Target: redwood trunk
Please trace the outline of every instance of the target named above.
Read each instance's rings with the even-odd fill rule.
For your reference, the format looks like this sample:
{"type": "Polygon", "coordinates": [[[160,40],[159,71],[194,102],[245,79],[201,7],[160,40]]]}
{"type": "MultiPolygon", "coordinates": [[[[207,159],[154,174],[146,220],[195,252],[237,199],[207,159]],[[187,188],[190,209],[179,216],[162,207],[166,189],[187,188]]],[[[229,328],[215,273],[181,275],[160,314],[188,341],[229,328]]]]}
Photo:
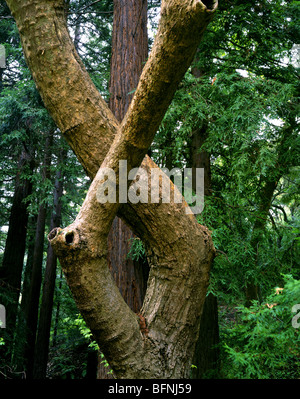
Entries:
{"type": "MultiPolygon", "coordinates": [[[[112,51],[110,85],[110,97],[109,106],[117,119],[121,122],[125,115],[137,86],[142,70],[148,54],[147,21],[147,1],[143,0],[114,0],[114,12],[112,40],[112,51]]],[[[146,290],[148,274],[148,266],[141,261],[135,261],[127,257],[132,241],[135,236],[129,227],[117,216],[113,222],[108,238],[108,265],[119,289],[125,301],[135,313],[138,313],[142,306],[146,290]]],[[[103,358],[99,357],[98,378],[107,378],[107,374],[105,369],[101,364],[103,358]]]]}
{"type": "MultiPolygon", "coordinates": [[[[133,92],[137,87],[142,70],[148,54],[147,23],[147,1],[143,0],[114,0],[114,18],[112,40],[112,52],[110,86],[110,100],[109,105],[117,120],[121,122],[127,111],[133,96],[133,92]]],[[[127,257],[131,244],[131,239],[135,237],[132,232],[122,220],[116,217],[112,225],[108,238],[108,264],[123,297],[132,310],[137,313],[140,309],[142,305],[145,293],[146,282],[143,281],[145,274],[140,272],[142,266],[127,257]]]]}

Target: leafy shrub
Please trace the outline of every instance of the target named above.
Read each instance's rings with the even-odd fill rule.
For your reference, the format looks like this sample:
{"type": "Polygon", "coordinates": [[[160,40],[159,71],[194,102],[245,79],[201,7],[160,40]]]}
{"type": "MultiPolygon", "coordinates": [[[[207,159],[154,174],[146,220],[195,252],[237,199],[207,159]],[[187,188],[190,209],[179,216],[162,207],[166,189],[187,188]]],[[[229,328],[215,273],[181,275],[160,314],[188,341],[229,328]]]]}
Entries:
{"type": "Polygon", "coordinates": [[[300,280],[295,280],[291,275],[285,275],[284,278],[285,283],[283,288],[276,288],[274,293],[268,296],[264,303],[253,302],[252,306],[248,308],[242,306],[238,307],[239,319],[237,323],[224,330],[223,335],[222,343],[224,358],[223,372],[226,378],[274,379],[276,378],[283,379],[300,378],[300,328],[296,328],[299,323],[292,323],[293,318],[296,319],[296,314],[292,309],[294,305],[300,303],[300,280]]]}
{"type": "Polygon", "coordinates": [[[127,255],[127,258],[130,259],[137,261],[141,259],[141,260],[145,258],[146,254],[144,245],[142,241],[139,238],[135,237],[137,238],[132,238],[130,239],[131,243],[131,246],[129,251],[127,255]]]}

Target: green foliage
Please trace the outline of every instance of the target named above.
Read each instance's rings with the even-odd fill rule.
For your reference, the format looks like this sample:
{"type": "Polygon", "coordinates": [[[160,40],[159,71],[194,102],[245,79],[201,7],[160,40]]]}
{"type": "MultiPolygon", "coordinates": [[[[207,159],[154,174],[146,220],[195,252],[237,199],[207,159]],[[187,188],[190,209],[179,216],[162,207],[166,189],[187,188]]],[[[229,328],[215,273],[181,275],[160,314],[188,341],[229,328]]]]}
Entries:
{"type": "Polygon", "coordinates": [[[94,83],[101,93],[105,98],[109,97],[108,89],[110,76],[111,35],[112,31],[113,3],[109,0],[94,1],[89,4],[83,0],[79,0],[70,2],[68,17],[68,25],[77,50],[82,60],[94,83]]]}
{"type": "Polygon", "coordinates": [[[80,379],[85,378],[87,366],[87,359],[89,339],[81,333],[79,321],[77,324],[78,314],[78,310],[75,304],[69,289],[64,278],[60,274],[60,267],[57,274],[52,320],[49,358],[47,370],[47,377],[53,379],[80,379]]]}
{"type": "MultiPolygon", "coordinates": [[[[78,314],[78,315],[74,322],[79,328],[79,331],[89,344],[89,348],[98,352],[100,351],[98,344],[93,340],[92,335],[92,334],[89,328],[87,327],[85,322],[80,314],[78,314]]],[[[106,369],[108,374],[113,374],[113,370],[109,369],[109,364],[105,358],[102,352],[100,352],[100,356],[101,360],[100,364],[103,364],[106,369]]]]}
{"type": "Polygon", "coordinates": [[[261,304],[255,301],[249,309],[242,306],[237,308],[238,314],[238,322],[232,326],[223,329],[222,345],[224,353],[224,358],[223,371],[225,378],[247,378],[258,379],[283,378],[287,379],[300,377],[300,329],[292,326],[292,318],[296,315],[292,311],[292,307],[299,302],[300,296],[300,280],[294,280],[291,276],[285,274],[284,279],[285,283],[283,288],[276,288],[273,293],[266,297],[266,300],[261,304]]]}
{"type": "Polygon", "coordinates": [[[130,249],[127,255],[127,258],[138,261],[138,260],[143,259],[144,259],[146,255],[145,248],[143,243],[140,239],[136,237],[137,238],[132,238],[130,239],[131,243],[130,249]]]}
{"type": "Polygon", "coordinates": [[[86,324],[84,320],[80,314],[78,314],[76,319],[74,320],[74,324],[78,327],[81,334],[89,344],[89,347],[94,349],[95,350],[99,350],[99,348],[97,344],[93,339],[92,341],[92,334],[90,330],[86,325],[86,324]]]}

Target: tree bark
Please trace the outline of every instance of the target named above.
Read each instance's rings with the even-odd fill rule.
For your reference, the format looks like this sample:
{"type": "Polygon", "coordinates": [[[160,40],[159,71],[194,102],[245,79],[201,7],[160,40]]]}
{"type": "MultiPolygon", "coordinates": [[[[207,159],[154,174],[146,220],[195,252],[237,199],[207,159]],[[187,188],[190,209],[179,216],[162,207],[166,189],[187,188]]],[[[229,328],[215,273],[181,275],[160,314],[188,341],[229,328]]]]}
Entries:
{"type": "Polygon", "coordinates": [[[118,121],[121,122],[130,104],[139,81],[142,70],[146,62],[148,54],[147,19],[147,1],[143,0],[114,0],[114,11],[112,41],[111,76],[110,77],[110,93],[109,106],[118,121]]]}
{"type": "MultiPolygon", "coordinates": [[[[46,378],[46,374],[49,346],[50,333],[52,313],[56,275],[57,257],[49,243],[47,254],[47,259],[45,272],[44,276],[43,291],[40,309],[37,335],[35,348],[33,374],[33,378],[38,379],[46,378]]],[[[61,170],[58,169],[56,173],[55,184],[53,199],[53,213],[52,211],[50,226],[51,230],[61,225],[61,198],[63,194],[63,178],[61,170]]],[[[59,159],[60,163],[64,162],[66,158],[66,151],[61,149],[59,159]]]]}
{"type": "Polygon", "coordinates": [[[193,364],[197,367],[192,369],[191,377],[194,379],[209,378],[217,378],[219,374],[220,364],[220,357],[218,345],[220,341],[219,340],[218,304],[217,297],[211,293],[209,293],[205,300],[203,310],[201,317],[200,327],[198,340],[196,344],[195,352],[193,360],[193,364]]]}
{"type": "MultiPolygon", "coordinates": [[[[125,118],[119,125],[92,84],[81,63],[68,36],[64,21],[61,1],[40,2],[38,7],[30,7],[31,1],[22,2],[22,8],[17,0],[7,0],[19,27],[27,60],[45,103],[75,152],[90,175],[95,177],[76,221],[64,230],[57,229],[50,233],[49,238],[61,261],[67,280],[78,306],[100,347],[105,348],[104,354],[119,378],[173,378],[188,377],[190,370],[190,364],[199,328],[199,322],[208,282],[209,270],[214,254],[212,242],[208,231],[197,223],[193,215],[185,213],[189,209],[186,203],[132,204],[99,204],[96,191],[103,180],[103,168],[98,169],[101,160],[102,166],[113,169],[119,179],[119,159],[127,159],[129,170],[140,165],[178,85],[193,58],[202,35],[216,8],[216,2],[209,2],[214,11],[209,11],[203,2],[170,0],[162,3],[161,21],[154,45],[125,118]],[[107,268],[107,236],[117,210],[146,244],[151,268],[146,295],[140,317],[136,316],[124,302],[107,268]],[[103,144],[99,147],[99,137],[103,137],[103,144]],[[166,216],[169,223],[165,227],[166,216]]],[[[145,170],[156,167],[149,158],[141,165],[145,170]]],[[[172,192],[177,190],[172,185],[172,192]]]]}
{"type": "MultiPolygon", "coordinates": [[[[121,122],[125,115],[133,96],[133,93],[137,86],[142,70],[147,58],[148,52],[147,21],[147,1],[143,0],[136,1],[114,0],[114,7],[113,29],[112,36],[112,50],[110,82],[109,90],[110,94],[109,106],[118,121],[121,122]]],[[[123,297],[126,302],[135,313],[138,313],[142,306],[146,290],[149,268],[146,262],[132,260],[127,257],[134,235],[130,228],[117,216],[113,222],[108,237],[108,265],[123,297]]],[[[112,374],[107,374],[107,368],[103,366],[101,356],[99,356],[98,374],[98,378],[110,378],[112,374]]]]}
{"type": "MultiPolygon", "coordinates": [[[[137,87],[143,67],[146,61],[148,53],[147,24],[147,1],[143,0],[114,0],[114,12],[112,42],[112,51],[110,85],[110,97],[109,106],[118,121],[121,122],[127,111],[133,96],[133,92],[137,87]]],[[[123,297],[132,310],[137,313],[140,309],[144,300],[146,282],[142,281],[144,277],[144,273],[140,273],[141,268],[137,262],[127,258],[131,243],[130,239],[134,237],[133,233],[122,220],[117,217],[114,221],[108,237],[108,264],[111,270],[123,297]]]]}
{"type": "MultiPolygon", "coordinates": [[[[60,309],[61,301],[59,296],[57,293],[56,299],[57,303],[55,315],[55,320],[54,324],[53,335],[52,345],[55,349],[57,342],[57,333],[59,321],[60,313],[60,309]]],[[[60,274],[60,279],[57,292],[59,293],[61,292],[62,284],[63,273],[61,269],[60,274]]]]}
{"type": "MultiPolygon", "coordinates": [[[[34,352],[35,346],[38,317],[39,302],[42,277],[42,269],[45,234],[45,227],[47,211],[47,207],[43,201],[39,207],[39,211],[37,221],[35,240],[35,245],[33,255],[32,269],[31,278],[27,302],[27,307],[25,310],[25,318],[26,328],[25,332],[26,340],[24,350],[24,359],[26,374],[27,378],[32,378],[34,359],[34,352]]],[[[43,179],[45,180],[50,178],[50,168],[52,151],[53,131],[47,134],[45,146],[45,152],[43,164],[43,179]]]]}

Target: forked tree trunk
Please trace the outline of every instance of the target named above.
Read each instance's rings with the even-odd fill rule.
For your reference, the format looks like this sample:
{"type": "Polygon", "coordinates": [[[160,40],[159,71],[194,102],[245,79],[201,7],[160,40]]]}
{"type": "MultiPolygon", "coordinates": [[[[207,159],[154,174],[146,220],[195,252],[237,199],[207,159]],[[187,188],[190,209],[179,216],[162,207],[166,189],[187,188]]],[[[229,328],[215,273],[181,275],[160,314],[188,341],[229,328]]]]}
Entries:
{"type": "MultiPolygon", "coordinates": [[[[99,204],[97,192],[103,182],[105,166],[116,172],[116,182],[119,182],[119,160],[127,159],[128,170],[141,166],[149,174],[150,168],[158,168],[149,157],[144,158],[147,151],[178,86],[193,58],[202,35],[218,3],[183,0],[171,0],[162,2],[160,23],[154,45],[128,110],[121,124],[119,124],[92,83],[75,50],[66,28],[62,1],[40,1],[37,6],[33,0],[20,1],[6,0],[18,24],[26,58],[45,103],[53,117],[90,176],[94,178],[76,221],[66,229],[57,229],[50,232],[49,239],[61,262],[67,281],[82,315],[118,378],[180,378],[189,376],[192,358],[199,330],[199,324],[208,283],[210,266],[214,255],[214,250],[210,235],[206,228],[198,225],[186,201],[154,204],[134,203],[121,204],[108,202],[99,204]],[[116,213],[122,216],[138,236],[144,241],[147,248],[150,270],[146,294],[140,316],[135,315],[124,301],[107,267],[107,237],[116,213]]],[[[180,195],[171,183],[171,192],[180,195]]]]}

